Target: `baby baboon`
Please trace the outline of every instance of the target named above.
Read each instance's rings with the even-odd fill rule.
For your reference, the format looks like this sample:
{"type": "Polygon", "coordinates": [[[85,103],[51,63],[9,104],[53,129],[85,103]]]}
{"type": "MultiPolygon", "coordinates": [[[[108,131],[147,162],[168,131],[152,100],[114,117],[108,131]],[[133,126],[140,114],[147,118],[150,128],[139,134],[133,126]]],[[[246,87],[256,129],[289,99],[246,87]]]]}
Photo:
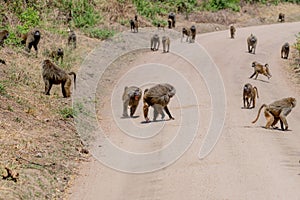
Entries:
{"type": "Polygon", "coordinates": [[[230,27],[230,36],[233,40],[235,35],[236,30],[234,26],[232,24],[230,27]]]}
{"type": "Polygon", "coordinates": [[[196,32],[196,28],[193,24],[190,29],[191,33],[191,37],[190,42],[194,42],[195,40],[196,32]]]}
{"type": "Polygon", "coordinates": [[[151,50],[153,51],[157,51],[159,48],[160,44],[160,40],[158,34],[154,34],[152,38],[151,39],[151,50]]]}
{"type": "Polygon", "coordinates": [[[248,108],[249,109],[252,102],[252,107],[250,108],[255,108],[256,99],[256,95],[258,99],[259,98],[258,93],[258,91],[256,87],[254,85],[254,87],[249,83],[248,83],[244,85],[243,92],[243,98],[244,108],[248,108]]]}
{"type": "Polygon", "coordinates": [[[40,40],[41,36],[41,35],[39,30],[33,30],[31,31],[30,31],[26,34],[22,35],[22,39],[21,43],[24,44],[25,44],[25,50],[29,53],[30,53],[32,46],[33,46],[36,52],[36,57],[38,53],[38,44],[40,40]]]}
{"type": "Polygon", "coordinates": [[[165,52],[169,52],[170,42],[170,41],[169,37],[165,36],[162,37],[163,50],[164,54],[165,52]]]}
{"type": "Polygon", "coordinates": [[[175,22],[176,22],[175,18],[175,14],[172,12],[168,15],[168,25],[169,29],[174,28],[175,28],[175,22]]]}
{"type": "Polygon", "coordinates": [[[4,30],[0,31],[0,44],[3,48],[4,46],[4,40],[8,38],[9,36],[9,32],[7,30],[4,30]]]}
{"type": "Polygon", "coordinates": [[[255,54],[256,47],[257,43],[257,39],[256,36],[255,36],[252,34],[247,38],[248,52],[251,53],[255,54]]]}
{"type": "Polygon", "coordinates": [[[258,119],[261,111],[261,109],[265,107],[264,114],[267,121],[265,128],[269,128],[268,129],[271,127],[274,128],[279,119],[280,121],[282,130],[286,130],[288,129],[288,125],[286,117],[292,110],[296,105],[296,99],[292,97],[287,97],[289,98],[284,98],[276,101],[268,105],[264,104],[261,106],[259,110],[256,119],[251,123],[255,123],[258,119]],[[283,125],[283,123],[285,125],[285,129],[283,125]]]}
{"type": "Polygon", "coordinates": [[[287,42],[284,44],[283,45],[281,49],[281,58],[286,59],[288,59],[289,51],[290,47],[288,42],[287,42]]]}
{"type": "Polygon", "coordinates": [[[154,119],[155,121],[159,113],[160,114],[161,114],[163,119],[164,115],[162,108],[163,108],[168,115],[170,119],[174,119],[171,114],[167,106],[171,98],[175,95],[176,91],[174,87],[171,85],[166,83],[164,84],[158,84],[154,86],[149,89],[145,89],[143,99],[144,105],[143,109],[144,115],[146,122],[149,122],[148,113],[149,107],[151,106],[155,109],[154,112],[154,119]],[[154,105],[157,104],[159,105],[154,105]]]}
{"type": "Polygon", "coordinates": [[[74,31],[69,28],[68,30],[69,34],[68,39],[68,44],[69,46],[72,42],[73,45],[73,48],[76,48],[77,42],[77,37],[74,31]]]}
{"type": "Polygon", "coordinates": [[[267,64],[263,65],[255,61],[252,64],[253,69],[254,67],[254,73],[248,78],[253,78],[254,75],[256,75],[255,78],[256,80],[258,76],[258,74],[262,74],[268,77],[269,80],[272,76],[270,73],[269,69],[269,65],[267,64]]]}
{"type": "Polygon", "coordinates": [[[53,50],[50,54],[50,56],[51,58],[56,60],[57,62],[60,58],[61,64],[63,61],[64,53],[62,48],[58,48],[57,50],[53,50]]]}
{"type": "Polygon", "coordinates": [[[191,38],[191,30],[185,27],[182,28],[182,32],[181,43],[184,37],[185,34],[187,36],[186,41],[186,42],[191,41],[190,36],[191,38]]]}
{"type": "Polygon", "coordinates": [[[74,88],[76,88],[76,75],[74,72],[70,72],[68,73],[54,65],[50,60],[47,59],[43,61],[42,66],[42,74],[45,85],[45,93],[46,95],[50,95],[50,91],[52,87],[53,84],[61,84],[62,92],[62,93],[65,98],[71,96],[71,89],[70,91],[71,83],[72,81],[70,76],[68,75],[73,75],[74,77],[74,88]]]}
{"type": "Polygon", "coordinates": [[[128,105],[130,108],[130,117],[133,117],[134,114],[141,98],[142,94],[142,90],[139,88],[135,86],[127,87],[127,85],[124,89],[124,92],[122,97],[123,103],[123,117],[128,117],[128,111],[127,113],[128,105]]]}
{"type": "Polygon", "coordinates": [[[284,22],[285,20],[285,14],[281,13],[279,13],[278,20],[278,22],[284,22]]]}

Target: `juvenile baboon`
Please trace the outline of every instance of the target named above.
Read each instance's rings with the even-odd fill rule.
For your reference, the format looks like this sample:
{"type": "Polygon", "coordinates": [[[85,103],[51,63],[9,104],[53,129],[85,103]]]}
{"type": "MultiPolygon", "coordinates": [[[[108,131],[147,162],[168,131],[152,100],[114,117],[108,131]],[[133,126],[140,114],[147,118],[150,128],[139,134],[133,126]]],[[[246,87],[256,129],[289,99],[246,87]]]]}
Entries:
{"type": "Polygon", "coordinates": [[[174,87],[171,85],[166,83],[164,84],[158,84],[154,86],[149,89],[145,89],[144,92],[143,100],[144,104],[143,108],[144,116],[146,122],[149,122],[148,113],[149,108],[151,105],[154,109],[154,119],[155,121],[159,113],[160,114],[161,114],[163,119],[164,118],[164,114],[162,110],[162,107],[168,115],[170,119],[174,119],[171,114],[167,106],[171,98],[175,95],[176,91],[174,87]]]}
{"type": "Polygon", "coordinates": [[[255,61],[252,64],[253,69],[254,67],[254,73],[248,78],[252,78],[255,74],[256,75],[255,78],[256,80],[258,76],[258,74],[262,74],[265,75],[269,79],[273,76],[270,73],[269,69],[269,65],[267,63],[264,65],[261,64],[255,61]]]}
{"type": "Polygon", "coordinates": [[[285,20],[285,14],[281,13],[279,13],[278,20],[278,22],[284,22],[285,20]]]}
{"type": "Polygon", "coordinates": [[[69,28],[68,30],[69,34],[68,39],[68,44],[69,46],[72,42],[73,45],[73,48],[76,48],[77,42],[77,37],[74,31],[69,28]]]}
{"type": "Polygon", "coordinates": [[[169,29],[174,28],[175,28],[175,22],[176,24],[175,15],[172,11],[168,16],[168,25],[169,29]]]}
{"type": "Polygon", "coordinates": [[[283,45],[281,49],[281,58],[286,59],[288,59],[289,51],[290,47],[288,42],[287,42],[284,44],[283,45]]]}
{"type": "Polygon", "coordinates": [[[141,98],[142,94],[142,90],[139,88],[135,86],[126,87],[124,88],[124,92],[122,97],[123,103],[123,117],[128,117],[128,111],[127,113],[128,105],[130,108],[130,117],[133,117],[134,114],[141,98]]]}
{"type": "Polygon", "coordinates": [[[160,44],[160,40],[158,34],[154,34],[151,39],[151,47],[150,47],[152,51],[157,51],[159,48],[160,44]]]}
{"type": "Polygon", "coordinates": [[[257,43],[257,39],[256,36],[255,36],[252,34],[247,38],[248,52],[251,53],[255,54],[256,47],[257,43]]]}
{"type": "Polygon", "coordinates": [[[292,110],[296,105],[296,99],[292,97],[287,97],[289,98],[284,98],[276,101],[268,105],[264,104],[261,106],[259,110],[256,119],[251,123],[255,123],[258,119],[261,111],[265,106],[264,114],[267,121],[265,128],[269,128],[268,129],[271,127],[274,128],[274,127],[279,120],[280,120],[282,130],[288,130],[288,125],[286,117],[292,110]],[[283,125],[283,123],[285,125],[285,129],[283,125]]]}
{"type": "Polygon", "coordinates": [[[4,42],[9,36],[9,32],[7,30],[3,30],[1,31],[0,32],[0,44],[3,48],[4,46],[4,42]]]}
{"type": "Polygon", "coordinates": [[[61,64],[63,61],[64,53],[62,48],[58,48],[57,50],[53,50],[50,54],[50,56],[51,58],[56,60],[57,62],[60,58],[61,64]]]}
{"type": "Polygon", "coordinates": [[[70,76],[68,75],[73,75],[74,77],[74,88],[76,88],[76,75],[74,72],[70,72],[68,73],[63,70],[59,68],[49,60],[47,59],[43,61],[42,66],[42,74],[45,85],[45,93],[46,95],[50,95],[50,91],[52,87],[53,84],[61,84],[62,92],[62,93],[65,98],[71,96],[71,91],[70,89],[72,81],[70,76]]]}
{"type": "Polygon", "coordinates": [[[165,36],[162,37],[163,52],[169,52],[170,42],[170,41],[169,37],[165,36]]]}
{"type": "Polygon", "coordinates": [[[165,24],[158,23],[157,26],[159,31],[162,27],[163,30],[165,30],[165,24]]]}
{"type": "Polygon", "coordinates": [[[191,38],[190,42],[194,42],[195,41],[196,33],[196,28],[193,24],[190,29],[191,33],[191,38]]]}
{"type": "Polygon", "coordinates": [[[0,58],[0,63],[1,63],[5,65],[6,65],[6,64],[5,60],[1,59],[0,58]]]}
{"type": "Polygon", "coordinates": [[[138,21],[137,20],[133,20],[131,19],[130,21],[131,31],[136,32],[138,32],[138,21]]]}
{"type": "Polygon", "coordinates": [[[252,107],[250,108],[255,108],[256,98],[256,97],[259,98],[258,91],[256,87],[254,85],[254,87],[249,83],[248,83],[244,85],[243,92],[243,98],[244,108],[248,108],[249,109],[251,105],[252,102],[252,107]]]}
{"type": "Polygon", "coordinates": [[[234,39],[236,30],[233,24],[232,26],[231,24],[230,29],[230,36],[233,40],[234,39]]]}
{"type": "Polygon", "coordinates": [[[182,28],[182,32],[181,43],[183,39],[186,34],[186,42],[191,41],[190,36],[191,38],[191,30],[185,27],[182,28]]]}
{"type": "Polygon", "coordinates": [[[26,34],[22,35],[22,39],[21,43],[24,44],[25,44],[25,50],[29,53],[30,53],[32,46],[33,46],[36,52],[36,57],[38,53],[38,44],[40,40],[41,36],[41,35],[39,30],[32,30],[30,31],[26,34]]]}

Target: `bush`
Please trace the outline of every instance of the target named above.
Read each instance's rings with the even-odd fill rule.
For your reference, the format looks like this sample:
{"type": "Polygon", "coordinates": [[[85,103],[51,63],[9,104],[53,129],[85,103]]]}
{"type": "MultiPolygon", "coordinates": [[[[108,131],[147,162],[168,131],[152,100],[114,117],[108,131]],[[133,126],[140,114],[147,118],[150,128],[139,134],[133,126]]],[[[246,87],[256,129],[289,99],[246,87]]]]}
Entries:
{"type": "Polygon", "coordinates": [[[204,9],[211,11],[216,11],[224,9],[230,9],[237,12],[240,10],[240,6],[239,5],[240,1],[238,0],[208,0],[210,1],[205,2],[201,5],[205,8],[204,9]]]}
{"type": "Polygon", "coordinates": [[[106,39],[114,36],[115,32],[114,30],[104,29],[94,28],[90,28],[83,31],[90,37],[95,38],[97,38],[103,40],[105,40],[106,39]]]}
{"type": "Polygon", "coordinates": [[[59,114],[65,119],[70,118],[74,118],[75,115],[76,117],[76,111],[71,107],[66,107],[64,108],[59,110],[59,114]]]}

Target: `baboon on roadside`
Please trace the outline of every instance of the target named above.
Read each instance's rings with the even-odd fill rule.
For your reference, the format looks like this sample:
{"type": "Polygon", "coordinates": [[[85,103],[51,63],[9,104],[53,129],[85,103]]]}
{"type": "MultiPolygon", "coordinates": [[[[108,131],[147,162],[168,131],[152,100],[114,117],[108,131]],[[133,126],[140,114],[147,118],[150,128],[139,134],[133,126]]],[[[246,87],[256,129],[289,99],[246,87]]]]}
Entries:
{"type": "Polygon", "coordinates": [[[191,37],[190,42],[194,42],[195,41],[196,33],[196,29],[195,25],[192,25],[190,29],[191,33],[191,37]]]}
{"type": "Polygon", "coordinates": [[[138,21],[137,20],[133,20],[131,19],[130,21],[131,31],[135,32],[133,33],[138,32],[138,21]]]}
{"type": "Polygon", "coordinates": [[[133,117],[134,114],[141,98],[142,94],[142,90],[139,88],[135,86],[126,87],[124,88],[124,92],[122,97],[123,103],[123,117],[128,117],[128,111],[127,113],[128,105],[130,108],[130,117],[133,117]]]}
{"type": "Polygon", "coordinates": [[[256,97],[259,98],[257,87],[254,86],[254,87],[249,83],[248,83],[244,85],[243,92],[243,98],[244,108],[249,108],[247,109],[254,108],[255,108],[256,98],[256,97]],[[250,107],[251,105],[252,102],[252,107],[250,107]]]}
{"type": "Polygon", "coordinates": [[[230,36],[233,40],[234,39],[236,30],[233,24],[232,26],[231,24],[230,29],[230,36]]]}
{"type": "Polygon", "coordinates": [[[74,77],[74,88],[76,88],[76,74],[73,72],[66,73],[64,70],[59,68],[49,60],[47,59],[43,61],[42,66],[42,74],[45,85],[45,93],[46,95],[50,95],[50,91],[52,87],[53,84],[57,84],[55,85],[61,84],[62,92],[62,93],[65,98],[71,96],[71,91],[70,89],[72,81],[70,76],[68,75],[73,75],[74,77]]]}
{"type": "Polygon", "coordinates": [[[154,122],[159,114],[163,115],[162,116],[162,120],[164,118],[164,114],[162,110],[162,107],[168,115],[170,119],[174,119],[171,114],[167,106],[171,98],[175,95],[176,91],[174,87],[169,84],[165,83],[163,84],[158,84],[154,86],[149,89],[145,89],[144,92],[143,100],[144,104],[143,108],[144,116],[146,122],[149,122],[148,113],[149,108],[151,105],[154,109],[154,122]]]}
{"type": "Polygon", "coordinates": [[[256,47],[257,43],[257,39],[256,36],[254,36],[251,32],[251,35],[247,38],[248,52],[251,53],[255,54],[256,47]]]}
{"type": "Polygon", "coordinates": [[[62,48],[58,48],[57,50],[53,50],[50,54],[50,56],[51,58],[56,60],[57,62],[60,58],[61,64],[63,61],[64,53],[62,48]]]}
{"type": "Polygon", "coordinates": [[[35,29],[33,30],[32,30],[27,33],[22,35],[22,39],[21,43],[24,44],[25,44],[25,50],[29,53],[30,53],[32,46],[33,46],[36,52],[36,57],[38,53],[38,44],[40,40],[41,36],[40,31],[35,29]]]}
{"type": "Polygon", "coordinates": [[[77,37],[74,31],[69,28],[68,30],[69,34],[68,39],[68,44],[69,46],[72,42],[73,45],[73,48],[76,48],[77,42],[77,37]]]}
{"type": "Polygon", "coordinates": [[[3,30],[1,31],[0,32],[0,44],[3,48],[4,46],[4,42],[9,36],[9,32],[7,30],[3,30]]]}
{"type": "Polygon", "coordinates": [[[255,123],[258,119],[261,111],[265,106],[264,114],[267,121],[265,128],[269,129],[270,127],[274,128],[274,127],[279,120],[280,122],[282,131],[287,130],[288,130],[288,125],[286,117],[292,110],[296,105],[296,99],[292,97],[288,97],[275,101],[268,105],[264,104],[261,106],[259,110],[256,119],[251,123],[255,123]],[[285,129],[283,125],[283,123],[285,125],[285,129]]]}
{"type": "Polygon", "coordinates": [[[1,59],[0,58],[0,63],[1,63],[5,65],[6,65],[6,64],[5,60],[1,59]]]}
{"type": "Polygon", "coordinates": [[[191,38],[191,30],[185,27],[182,28],[182,32],[181,43],[184,37],[185,34],[187,36],[186,41],[186,42],[191,41],[190,36],[191,38]]]}
{"type": "Polygon", "coordinates": [[[175,15],[172,11],[168,16],[168,27],[169,29],[174,28],[175,28],[175,22],[176,24],[175,15]]]}
{"type": "Polygon", "coordinates": [[[168,36],[163,36],[162,39],[163,50],[164,54],[165,52],[169,52],[170,42],[170,40],[168,36]]]}
{"type": "Polygon", "coordinates": [[[284,22],[285,20],[285,14],[283,13],[279,13],[278,20],[278,22],[284,22]]]}
{"type": "Polygon", "coordinates": [[[269,79],[273,76],[270,73],[269,69],[269,65],[267,63],[264,65],[261,64],[255,61],[252,64],[253,69],[254,67],[254,73],[248,78],[253,78],[254,75],[256,75],[255,78],[256,80],[258,76],[258,74],[262,74],[265,75],[269,79]]]}
{"type": "Polygon", "coordinates": [[[289,51],[290,47],[288,42],[287,42],[284,44],[283,45],[281,49],[281,58],[286,59],[288,59],[289,51]]]}
{"type": "Polygon", "coordinates": [[[160,44],[160,40],[158,34],[154,34],[151,39],[151,47],[150,47],[152,51],[157,51],[159,48],[160,44]]]}
{"type": "Polygon", "coordinates": [[[160,30],[162,28],[165,32],[165,24],[158,23],[157,26],[158,30],[160,30]]]}

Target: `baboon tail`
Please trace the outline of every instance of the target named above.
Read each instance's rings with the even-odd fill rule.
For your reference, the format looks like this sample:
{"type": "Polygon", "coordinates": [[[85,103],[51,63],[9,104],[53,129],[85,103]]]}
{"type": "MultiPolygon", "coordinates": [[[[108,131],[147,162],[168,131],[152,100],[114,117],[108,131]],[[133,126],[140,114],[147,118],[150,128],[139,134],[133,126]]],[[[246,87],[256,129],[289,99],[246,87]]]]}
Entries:
{"type": "Polygon", "coordinates": [[[257,98],[259,98],[257,86],[256,88],[255,86],[253,87],[256,91],[257,98]]]}
{"type": "Polygon", "coordinates": [[[69,75],[73,75],[74,77],[74,87],[76,90],[76,73],[74,72],[70,72],[69,75]]]}
{"type": "Polygon", "coordinates": [[[262,108],[268,106],[265,104],[263,104],[260,108],[257,115],[256,119],[253,121],[251,122],[254,123],[258,120],[260,113],[262,109],[262,108]]]}

